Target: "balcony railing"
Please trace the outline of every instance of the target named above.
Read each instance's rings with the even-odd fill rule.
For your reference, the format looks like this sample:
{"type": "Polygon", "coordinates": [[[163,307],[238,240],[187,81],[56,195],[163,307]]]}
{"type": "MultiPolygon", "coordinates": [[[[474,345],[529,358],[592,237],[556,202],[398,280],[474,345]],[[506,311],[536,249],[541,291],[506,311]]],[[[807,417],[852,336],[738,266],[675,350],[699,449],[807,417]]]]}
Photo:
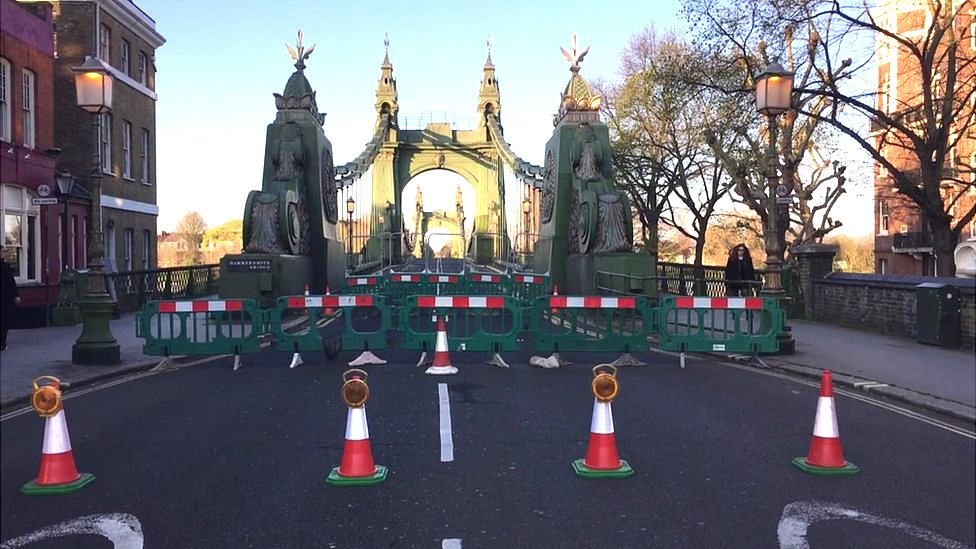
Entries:
{"type": "Polygon", "coordinates": [[[218,290],[219,276],[219,264],[164,268],[153,270],[122,272],[107,275],[109,284],[114,286],[119,312],[124,313],[139,310],[143,304],[149,301],[164,299],[191,299],[216,294],[218,290]]]}
{"type": "Polygon", "coordinates": [[[907,232],[903,233],[897,233],[892,236],[892,252],[898,252],[931,251],[933,247],[933,239],[931,234],[922,232],[907,232]]]}

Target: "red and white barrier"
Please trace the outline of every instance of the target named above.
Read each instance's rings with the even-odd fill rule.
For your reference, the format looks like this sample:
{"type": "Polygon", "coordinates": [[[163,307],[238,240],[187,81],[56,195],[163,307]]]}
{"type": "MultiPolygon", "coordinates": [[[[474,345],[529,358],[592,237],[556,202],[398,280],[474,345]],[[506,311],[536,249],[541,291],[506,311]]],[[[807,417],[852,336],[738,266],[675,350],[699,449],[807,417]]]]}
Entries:
{"type": "Polygon", "coordinates": [[[453,284],[459,282],[459,277],[452,275],[429,275],[428,282],[435,283],[449,283],[453,284]]]}
{"type": "Polygon", "coordinates": [[[210,312],[243,311],[243,302],[239,300],[217,300],[211,301],[195,300],[193,301],[162,301],[157,303],[157,311],[161,313],[192,312],[210,312]]]}
{"type": "Polygon", "coordinates": [[[502,282],[502,275],[480,274],[473,274],[469,275],[469,279],[474,282],[498,283],[502,282]]]}
{"type": "Polygon", "coordinates": [[[582,296],[577,297],[553,295],[549,297],[549,306],[555,308],[614,309],[632,309],[636,308],[636,299],[632,297],[616,297],[582,296]]]}
{"type": "Polygon", "coordinates": [[[417,296],[417,308],[433,308],[437,307],[446,308],[477,308],[502,309],[506,306],[504,296],[417,296]]]}
{"type": "Polygon", "coordinates": [[[750,297],[701,297],[684,296],[675,298],[675,306],[679,309],[736,309],[759,310],[763,309],[763,302],[762,298],[750,297]]]}
{"type": "Polygon", "coordinates": [[[422,275],[416,274],[394,274],[390,276],[390,281],[395,282],[402,282],[406,283],[415,282],[420,282],[422,275]]]}
{"type": "Polygon", "coordinates": [[[324,296],[293,296],[288,298],[286,307],[290,309],[313,308],[338,307],[373,307],[374,299],[373,295],[326,295],[324,296]]]}
{"type": "Polygon", "coordinates": [[[375,277],[359,277],[355,278],[346,278],[346,286],[373,286],[379,284],[380,279],[375,277]]]}
{"type": "Polygon", "coordinates": [[[546,280],[543,276],[529,275],[523,275],[519,274],[514,276],[513,280],[517,283],[528,284],[544,284],[546,280]]]}

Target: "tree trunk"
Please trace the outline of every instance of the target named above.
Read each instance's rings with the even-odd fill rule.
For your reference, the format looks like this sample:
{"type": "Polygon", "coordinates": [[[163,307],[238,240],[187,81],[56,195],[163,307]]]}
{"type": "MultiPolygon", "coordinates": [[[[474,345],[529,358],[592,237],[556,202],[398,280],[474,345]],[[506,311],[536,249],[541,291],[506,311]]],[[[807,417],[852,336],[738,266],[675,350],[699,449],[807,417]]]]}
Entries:
{"type": "Polygon", "coordinates": [[[703,260],[703,251],[705,243],[705,233],[704,229],[696,240],[695,249],[695,256],[693,270],[693,277],[694,281],[693,288],[693,295],[703,296],[708,295],[704,277],[703,260]]]}
{"type": "Polygon", "coordinates": [[[933,247],[936,257],[936,276],[951,277],[955,276],[955,264],[953,255],[957,241],[957,236],[947,225],[936,222],[930,222],[933,240],[933,247]]]}

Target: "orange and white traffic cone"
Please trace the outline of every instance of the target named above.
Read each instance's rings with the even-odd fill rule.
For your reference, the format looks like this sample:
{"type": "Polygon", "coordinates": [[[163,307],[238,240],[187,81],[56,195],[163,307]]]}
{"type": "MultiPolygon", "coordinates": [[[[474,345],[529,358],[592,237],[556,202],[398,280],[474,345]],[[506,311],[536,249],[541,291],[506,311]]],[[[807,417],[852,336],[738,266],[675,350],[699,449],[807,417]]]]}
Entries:
{"type": "Polygon", "coordinates": [[[572,463],[577,475],[584,478],[622,478],[632,476],[633,470],[627,462],[620,459],[617,450],[612,412],[612,401],[617,395],[616,367],[609,365],[599,365],[593,369],[595,377],[592,386],[595,398],[591,420],[590,437],[585,459],[577,459],[572,463]]]}
{"type": "Polygon", "coordinates": [[[438,316],[435,349],[432,364],[425,372],[426,374],[437,375],[448,375],[457,373],[458,369],[451,364],[448,345],[444,316],[438,316]]]}
{"type": "MultiPolygon", "coordinates": [[[[330,306],[329,306],[325,308],[323,312],[324,316],[331,316],[335,314],[335,310],[330,306]]],[[[331,294],[330,289],[327,285],[325,294],[326,296],[330,296],[331,294]]]]}
{"type": "Polygon", "coordinates": [[[348,407],[344,447],[340,465],[332,469],[327,479],[327,484],[341,486],[378,484],[385,480],[388,472],[385,466],[375,464],[371,451],[365,405],[370,392],[366,383],[367,372],[357,369],[350,369],[342,375],[345,380],[341,394],[348,407]]]}
{"type": "Polygon", "coordinates": [[[807,456],[794,458],[792,462],[795,466],[808,473],[820,475],[852,475],[861,472],[858,467],[844,459],[836,416],[831,374],[830,370],[823,370],[820,392],[816,413],[813,435],[807,456]]]}
{"type": "Polygon", "coordinates": [[[37,478],[21,487],[21,493],[28,495],[70,494],[79,491],[94,480],[94,476],[89,473],[79,474],[75,464],[62,403],[59,379],[49,376],[42,376],[34,380],[34,392],[32,396],[32,405],[41,417],[46,417],[40,467],[37,478]]]}

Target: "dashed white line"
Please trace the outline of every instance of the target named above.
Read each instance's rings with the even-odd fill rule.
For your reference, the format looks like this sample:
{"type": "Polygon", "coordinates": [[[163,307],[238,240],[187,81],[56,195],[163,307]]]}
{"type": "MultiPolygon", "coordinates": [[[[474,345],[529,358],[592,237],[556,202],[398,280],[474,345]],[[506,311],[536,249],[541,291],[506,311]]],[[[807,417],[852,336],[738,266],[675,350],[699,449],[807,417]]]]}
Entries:
{"type": "MultiPolygon", "coordinates": [[[[440,457],[441,462],[452,462],[454,459],[454,453],[452,429],[448,388],[446,383],[440,383],[438,386],[439,397],[440,435],[441,448],[440,457]]],[[[460,543],[456,546],[460,548],[460,543]]]]}
{"type": "Polygon", "coordinates": [[[444,539],[442,542],[442,549],[461,549],[462,545],[461,543],[461,539],[457,538],[451,538],[449,539],[444,539]]]}

